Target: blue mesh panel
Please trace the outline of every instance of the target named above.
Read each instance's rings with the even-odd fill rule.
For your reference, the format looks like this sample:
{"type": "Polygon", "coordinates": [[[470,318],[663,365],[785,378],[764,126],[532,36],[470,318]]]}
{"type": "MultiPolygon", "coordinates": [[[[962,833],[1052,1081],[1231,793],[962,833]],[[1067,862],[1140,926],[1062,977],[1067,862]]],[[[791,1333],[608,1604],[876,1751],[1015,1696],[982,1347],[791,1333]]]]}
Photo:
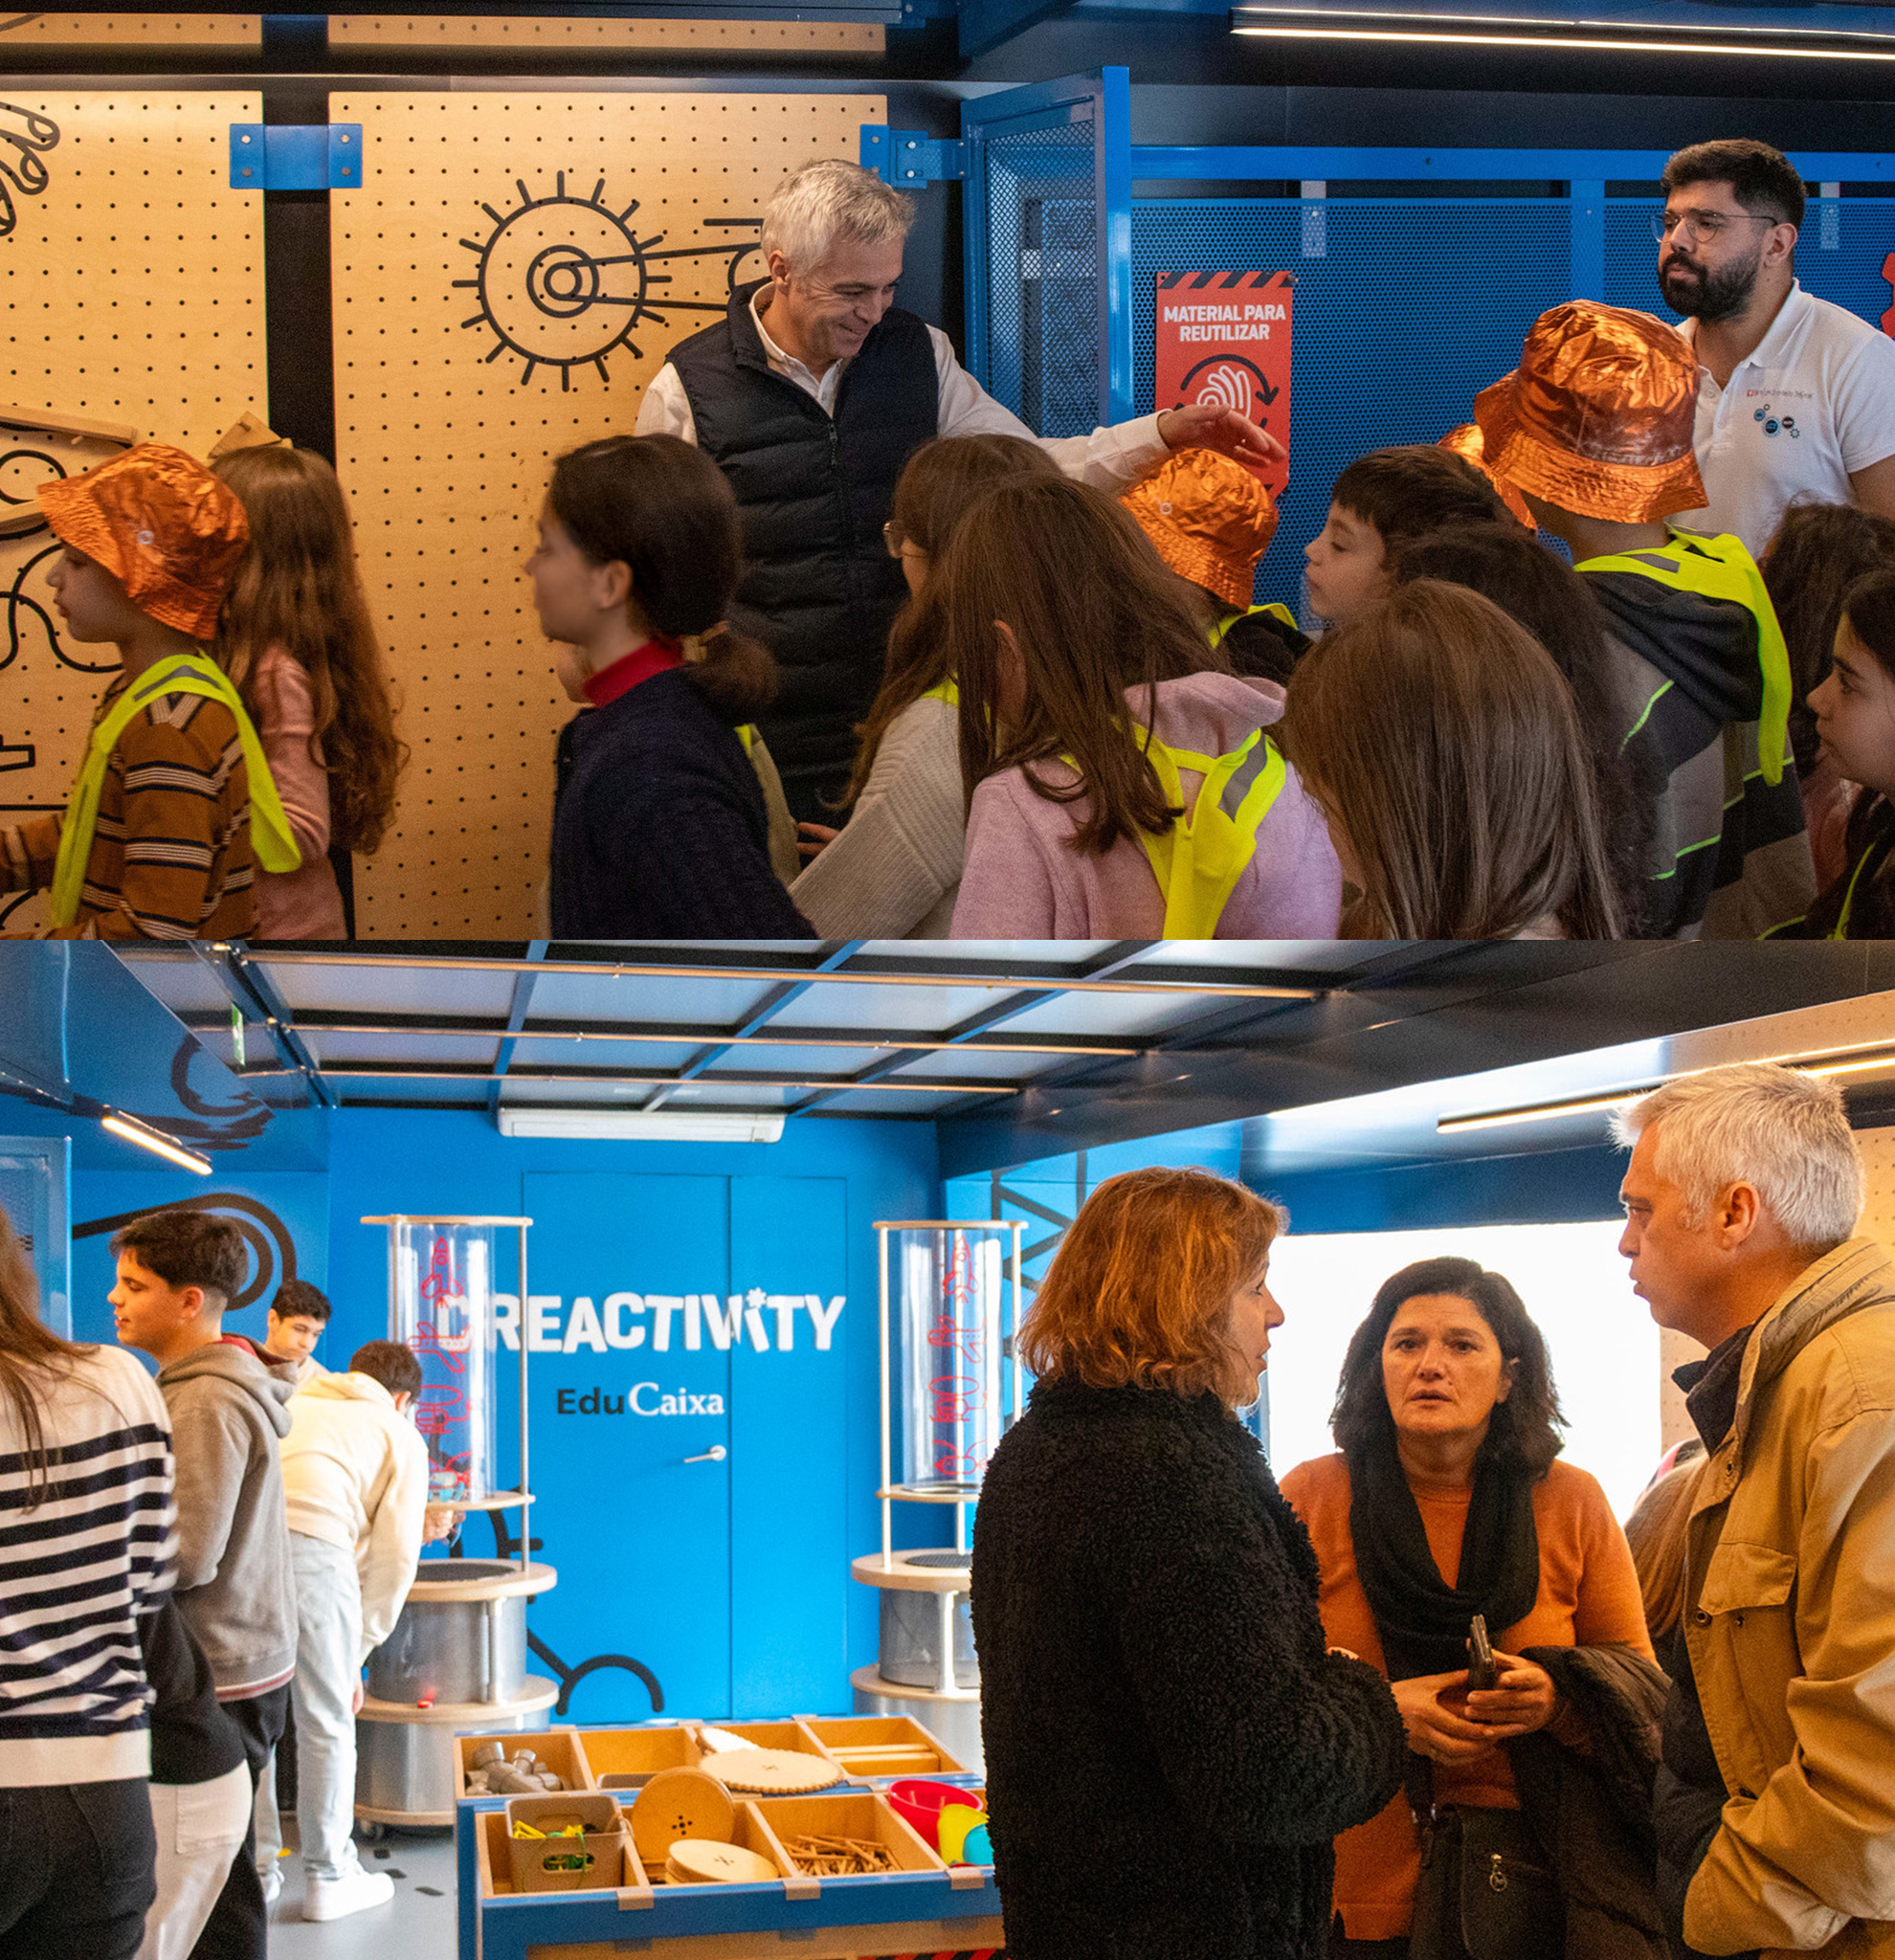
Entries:
{"type": "Polygon", "coordinates": [[[1056,436],[1088,433],[1099,421],[1100,328],[1093,122],[1090,118],[1056,127],[994,136],[986,143],[990,275],[990,391],[1042,435],[1056,436]]]}
{"type": "Polygon", "coordinates": [[[1570,211],[1565,199],[1345,199],[1326,200],[1308,241],[1325,255],[1304,257],[1305,203],[1296,199],[1152,200],[1133,206],[1135,379],[1141,406],[1152,400],[1154,278],[1161,270],[1287,269],[1294,273],[1291,475],[1278,533],[1259,573],[1258,597],[1290,602],[1302,615],[1303,547],[1324,524],[1332,481],[1346,465],[1369,450],[1393,444],[1436,441],[1454,425],[1471,419],[1473,394],[1516,366],[1526,327],[1539,313],[1572,296],[1570,211]]]}
{"type": "MultiPolygon", "coordinates": [[[[1891,305],[1891,289],[1882,268],[1895,247],[1895,198],[1811,200],[1797,246],[1796,272],[1804,289],[1878,324],[1891,305]],[[1824,249],[1825,238],[1834,238],[1834,249],[1824,249]]],[[[1649,230],[1649,215],[1659,203],[1656,198],[1606,202],[1606,300],[1611,303],[1642,308],[1669,321],[1677,318],[1660,297],[1656,276],[1658,246],[1649,230]]]]}

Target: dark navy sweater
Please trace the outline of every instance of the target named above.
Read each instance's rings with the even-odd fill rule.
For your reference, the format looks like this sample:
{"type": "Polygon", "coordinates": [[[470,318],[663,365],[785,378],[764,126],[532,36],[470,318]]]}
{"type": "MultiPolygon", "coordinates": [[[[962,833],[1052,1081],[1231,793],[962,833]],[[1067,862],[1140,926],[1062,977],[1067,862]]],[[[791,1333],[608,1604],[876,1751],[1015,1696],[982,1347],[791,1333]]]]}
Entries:
{"type": "Polygon", "coordinates": [[[551,858],[551,932],[561,939],[718,938],[809,939],[816,935],[793,905],[769,862],[767,811],[754,768],[737,734],[709,705],[684,669],[672,669],[651,677],[602,707],[580,712],[560,731],[551,858]]]}

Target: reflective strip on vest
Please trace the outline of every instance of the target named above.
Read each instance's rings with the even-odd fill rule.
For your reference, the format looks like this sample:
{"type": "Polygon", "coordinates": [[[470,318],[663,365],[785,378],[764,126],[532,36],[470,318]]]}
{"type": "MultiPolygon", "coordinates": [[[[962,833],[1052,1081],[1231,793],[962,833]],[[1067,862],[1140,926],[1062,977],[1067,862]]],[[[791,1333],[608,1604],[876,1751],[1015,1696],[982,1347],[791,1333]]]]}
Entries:
{"type": "Polygon", "coordinates": [[[179,693],[221,701],[234,716],[249,778],[251,843],[259,867],[276,875],[297,870],[302,859],[276,791],[259,738],[228,677],[203,653],[168,656],[131,682],[93,732],[64,815],[51,893],[51,916],[54,926],[69,926],[77,921],[108,760],[125,727],[157,698],[179,693]]]}
{"type": "Polygon", "coordinates": [[[1286,764],[1276,747],[1259,728],[1233,753],[1215,757],[1170,747],[1153,738],[1145,752],[1170,804],[1184,805],[1180,769],[1189,769],[1204,777],[1193,807],[1161,835],[1140,834],[1140,840],[1166,902],[1163,934],[1166,938],[1212,938],[1235,886],[1256,855],[1259,829],[1288,779],[1286,764]]]}
{"type": "Polygon", "coordinates": [[[1786,644],[1760,570],[1742,541],[1730,533],[1713,536],[1676,531],[1667,546],[1593,558],[1575,567],[1579,571],[1636,573],[1668,586],[1745,607],[1756,620],[1764,693],[1758,727],[1759,761],[1765,781],[1773,787],[1781,781],[1788,748],[1788,717],[1792,697],[1792,682],[1786,644]]]}
{"type": "Polygon", "coordinates": [[[949,677],[925,692],[919,699],[938,701],[951,706],[958,707],[960,698],[957,677],[949,677]]]}
{"type": "Polygon", "coordinates": [[[1225,617],[1211,630],[1210,642],[1213,647],[1218,646],[1234,626],[1243,619],[1260,614],[1267,615],[1295,631],[1300,631],[1297,620],[1288,608],[1280,603],[1273,602],[1262,606],[1253,606],[1225,617]]]}

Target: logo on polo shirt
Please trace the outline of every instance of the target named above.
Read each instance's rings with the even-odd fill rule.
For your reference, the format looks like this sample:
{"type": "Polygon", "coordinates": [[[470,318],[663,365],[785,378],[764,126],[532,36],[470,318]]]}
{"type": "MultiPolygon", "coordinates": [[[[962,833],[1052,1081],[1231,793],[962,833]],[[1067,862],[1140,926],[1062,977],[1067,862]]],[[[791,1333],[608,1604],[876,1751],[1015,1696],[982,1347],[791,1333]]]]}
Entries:
{"type": "Polygon", "coordinates": [[[1788,414],[1778,415],[1770,405],[1756,409],[1753,419],[1762,425],[1766,436],[1773,436],[1782,432],[1795,439],[1800,435],[1794,417],[1788,414]]]}

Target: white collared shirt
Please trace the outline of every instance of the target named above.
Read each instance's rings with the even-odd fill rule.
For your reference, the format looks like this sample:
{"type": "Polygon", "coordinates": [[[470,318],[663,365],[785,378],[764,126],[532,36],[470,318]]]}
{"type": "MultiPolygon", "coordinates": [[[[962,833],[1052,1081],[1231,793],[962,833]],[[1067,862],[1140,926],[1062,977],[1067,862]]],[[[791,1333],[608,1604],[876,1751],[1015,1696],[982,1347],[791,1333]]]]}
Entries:
{"type": "MultiPolygon", "coordinates": [[[[1809,294],[1795,281],[1760,344],[1721,389],[1706,368],[1700,366],[1694,445],[1708,501],[1706,512],[1677,514],[1691,529],[1738,535],[1754,557],[1761,554],[1792,501],[1852,502],[1851,475],[1895,455],[1895,342],[1843,308],[1809,294]]],[[[1687,318],[1678,331],[1695,345],[1697,321],[1687,318]]]]}
{"type": "MultiPolygon", "coordinates": [[[[1020,419],[988,394],[959,363],[948,335],[929,324],[938,382],[938,435],[1005,434],[1037,441],[1064,473],[1102,489],[1114,490],[1136,478],[1169,452],[1157,432],[1156,414],[1070,437],[1037,437],[1020,419]]],[[[635,424],[636,434],[668,434],[696,444],[695,423],[685,389],[674,366],[667,361],[648,388],[635,424]]],[[[820,376],[778,347],[766,329],[753,293],[749,307],[769,368],[812,396],[832,418],[847,361],[836,361],[820,376]]]]}

